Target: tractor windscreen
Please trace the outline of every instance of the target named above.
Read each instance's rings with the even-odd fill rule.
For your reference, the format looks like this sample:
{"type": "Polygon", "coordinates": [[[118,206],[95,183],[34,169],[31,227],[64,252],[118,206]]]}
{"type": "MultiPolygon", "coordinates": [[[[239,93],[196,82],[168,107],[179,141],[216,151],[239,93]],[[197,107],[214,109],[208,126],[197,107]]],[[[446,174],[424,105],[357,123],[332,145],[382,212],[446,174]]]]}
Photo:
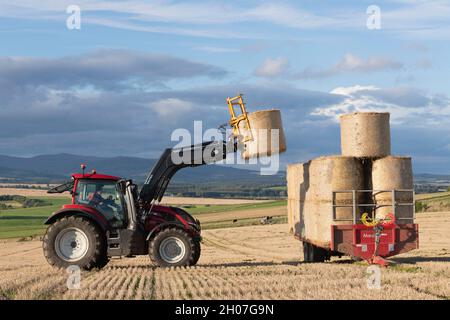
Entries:
{"type": "Polygon", "coordinates": [[[116,181],[112,180],[96,179],[80,179],[77,184],[75,196],[74,200],[75,204],[90,206],[96,209],[105,216],[112,226],[117,227],[122,227],[125,223],[126,219],[125,215],[124,206],[123,195],[116,181]]]}

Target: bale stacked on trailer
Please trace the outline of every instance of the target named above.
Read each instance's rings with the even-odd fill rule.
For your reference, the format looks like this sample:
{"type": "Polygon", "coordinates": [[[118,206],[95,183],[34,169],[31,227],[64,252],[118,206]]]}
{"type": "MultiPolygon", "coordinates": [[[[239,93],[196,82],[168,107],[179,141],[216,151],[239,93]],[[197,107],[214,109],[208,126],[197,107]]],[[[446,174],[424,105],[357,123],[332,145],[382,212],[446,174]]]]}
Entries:
{"type": "MultiPolygon", "coordinates": [[[[308,183],[309,189],[302,193],[304,195],[300,200],[300,210],[303,210],[304,223],[297,226],[303,227],[304,238],[309,242],[321,247],[328,247],[330,243],[330,226],[333,221],[332,213],[333,211],[333,190],[346,190],[361,189],[363,186],[363,170],[361,162],[357,159],[352,157],[334,156],[327,156],[314,159],[310,162],[308,175],[309,179],[308,183]],[[311,212],[315,214],[307,214],[311,212]]],[[[352,224],[353,211],[351,207],[337,207],[335,210],[335,217],[342,220],[343,224],[352,224]]],[[[341,205],[352,205],[352,193],[341,193],[336,196],[335,203],[341,205]]]]}
{"type": "Polygon", "coordinates": [[[389,156],[374,161],[372,167],[372,184],[374,190],[397,190],[393,196],[391,192],[378,192],[374,191],[374,200],[377,205],[376,212],[376,218],[383,218],[388,213],[392,213],[392,198],[394,197],[396,202],[400,205],[396,209],[395,215],[397,219],[397,223],[413,223],[414,211],[414,207],[405,204],[414,202],[413,193],[401,191],[402,190],[409,190],[413,189],[413,175],[411,157],[405,157],[389,156]]]}
{"type": "MultiPolygon", "coordinates": [[[[376,203],[375,217],[382,218],[388,213],[392,211],[392,192],[357,193],[354,200],[351,192],[335,193],[333,198],[333,192],[347,190],[386,190],[413,189],[411,158],[390,156],[391,150],[389,119],[389,113],[380,113],[372,112],[364,113],[358,112],[344,115],[340,117],[341,130],[341,146],[342,156],[332,156],[316,158],[306,163],[292,164],[287,166],[288,210],[289,230],[302,240],[323,248],[330,248],[330,226],[334,224],[344,225],[353,223],[354,217],[358,224],[362,213],[371,210],[370,207],[358,207],[353,217],[353,200],[358,204],[376,203]],[[333,202],[338,206],[333,209],[333,202]]],[[[411,223],[413,218],[413,206],[400,206],[396,213],[397,218],[406,218],[398,223],[411,223]]],[[[412,203],[411,193],[396,192],[395,201],[402,203],[412,203]]]]}
{"type": "Polygon", "coordinates": [[[357,112],[340,116],[341,140],[341,151],[342,155],[347,156],[363,158],[378,158],[390,155],[391,153],[390,130],[389,121],[390,115],[388,113],[365,112],[367,113],[357,112]]]}
{"type": "Polygon", "coordinates": [[[303,200],[305,196],[304,194],[309,188],[309,166],[310,162],[305,163],[289,164],[287,167],[287,196],[288,216],[289,230],[292,234],[294,231],[295,225],[299,223],[300,218],[300,214],[295,214],[300,212],[300,203],[302,198],[303,200]]]}

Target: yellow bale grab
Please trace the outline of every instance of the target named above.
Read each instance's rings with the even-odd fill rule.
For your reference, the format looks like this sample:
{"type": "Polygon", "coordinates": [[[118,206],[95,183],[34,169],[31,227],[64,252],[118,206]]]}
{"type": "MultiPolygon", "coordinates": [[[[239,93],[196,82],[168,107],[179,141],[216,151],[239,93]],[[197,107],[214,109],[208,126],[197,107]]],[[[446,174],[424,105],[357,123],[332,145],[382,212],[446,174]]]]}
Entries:
{"type": "Polygon", "coordinates": [[[242,93],[232,98],[227,97],[227,102],[231,118],[229,123],[232,128],[234,137],[241,137],[243,143],[254,139],[253,138],[251,131],[250,123],[247,114],[244,101],[243,100],[242,93]],[[240,114],[237,114],[235,110],[235,106],[240,106],[240,114]],[[245,130],[245,135],[241,133],[241,129],[245,130]],[[244,122],[244,126],[239,126],[242,121],[244,122]]]}

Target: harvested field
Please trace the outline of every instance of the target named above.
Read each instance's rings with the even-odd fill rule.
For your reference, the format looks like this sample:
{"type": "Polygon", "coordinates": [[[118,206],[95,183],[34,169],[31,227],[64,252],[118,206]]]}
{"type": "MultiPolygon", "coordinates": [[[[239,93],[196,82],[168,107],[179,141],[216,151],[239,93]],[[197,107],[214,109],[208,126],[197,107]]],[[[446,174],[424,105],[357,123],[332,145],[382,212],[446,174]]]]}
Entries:
{"type": "Polygon", "coordinates": [[[441,198],[445,198],[450,197],[450,192],[441,192],[437,193],[433,193],[421,194],[416,194],[416,200],[432,200],[441,198]]]}
{"type": "Polygon", "coordinates": [[[287,233],[287,224],[210,230],[203,231],[204,238],[202,256],[197,266],[184,269],[161,269],[150,266],[148,257],[114,259],[102,270],[81,273],[81,289],[68,290],[66,284],[68,274],[62,271],[56,272],[47,265],[42,254],[41,243],[37,241],[21,242],[4,241],[0,243],[0,298],[15,299],[446,299],[450,298],[450,235],[450,212],[417,214],[420,227],[421,249],[394,258],[398,265],[382,270],[381,290],[368,289],[366,285],[366,264],[359,262],[353,262],[346,258],[334,258],[331,262],[312,264],[302,263],[300,243],[287,233]]]}
{"type": "MultiPolygon", "coordinates": [[[[231,204],[208,204],[208,202],[212,202],[216,199],[200,198],[169,198],[171,202],[174,199],[180,203],[178,206],[185,209],[203,222],[204,229],[211,228],[220,228],[237,225],[232,222],[236,219],[239,219],[239,226],[245,225],[258,224],[260,217],[271,216],[279,217],[285,215],[286,202],[282,200],[278,201],[237,199],[224,199],[218,202],[231,204]],[[203,204],[190,204],[192,203],[205,203],[203,204]]],[[[48,202],[48,205],[36,207],[24,208],[10,208],[0,211],[0,238],[22,238],[42,235],[45,230],[44,221],[54,212],[60,209],[62,205],[70,202],[70,198],[66,198],[46,196],[33,198],[48,202]]],[[[11,204],[4,201],[0,204],[11,204]]],[[[277,223],[284,220],[277,219],[277,223]]]]}
{"type": "MultiPolygon", "coordinates": [[[[212,198],[179,197],[165,196],[160,204],[181,205],[225,205],[248,204],[253,204],[271,201],[273,200],[264,200],[242,199],[234,199],[212,198]]],[[[37,189],[30,189],[16,188],[2,187],[0,190],[0,195],[20,195],[28,197],[63,197],[70,198],[70,194],[66,192],[61,194],[47,194],[47,190],[37,189]]]]}
{"type": "Polygon", "coordinates": [[[272,201],[274,200],[263,200],[241,199],[235,199],[213,198],[204,198],[182,197],[178,197],[166,196],[162,199],[161,204],[180,205],[190,204],[191,205],[226,205],[249,204],[254,204],[272,201]]]}
{"type": "Polygon", "coordinates": [[[4,187],[0,188],[0,195],[19,195],[29,197],[61,197],[70,198],[70,194],[68,193],[56,194],[47,194],[47,191],[42,189],[28,189],[4,187]]]}
{"type": "Polygon", "coordinates": [[[54,184],[47,184],[29,183],[0,183],[0,188],[7,187],[16,188],[19,186],[26,186],[29,188],[46,188],[49,186],[57,186],[54,184]]]}
{"type": "Polygon", "coordinates": [[[203,223],[213,222],[226,220],[239,219],[256,218],[266,216],[286,216],[287,212],[286,206],[279,206],[272,208],[262,208],[242,210],[231,211],[227,212],[209,213],[203,214],[196,216],[199,220],[203,223]]]}

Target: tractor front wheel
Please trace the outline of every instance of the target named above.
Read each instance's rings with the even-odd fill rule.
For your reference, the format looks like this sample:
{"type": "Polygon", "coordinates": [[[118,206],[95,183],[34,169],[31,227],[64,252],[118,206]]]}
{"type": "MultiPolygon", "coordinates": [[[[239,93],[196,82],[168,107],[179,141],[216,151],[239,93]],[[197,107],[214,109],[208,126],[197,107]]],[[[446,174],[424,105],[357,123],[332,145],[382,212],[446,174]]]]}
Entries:
{"type": "Polygon", "coordinates": [[[55,267],[62,268],[66,268],[73,265],[76,265],[83,269],[88,270],[95,268],[101,268],[105,266],[109,260],[107,256],[105,239],[100,228],[88,220],[81,217],[69,216],[58,220],[49,226],[43,240],[43,248],[44,254],[49,264],[55,267]]]}
{"type": "Polygon", "coordinates": [[[195,265],[199,258],[200,254],[200,244],[195,241],[191,236],[181,229],[173,228],[169,228],[159,232],[149,243],[149,256],[153,263],[161,267],[182,267],[195,265]]]}
{"type": "Polygon", "coordinates": [[[201,245],[200,241],[195,241],[195,255],[194,259],[192,263],[192,265],[196,265],[200,257],[201,253],[201,245]]]}

